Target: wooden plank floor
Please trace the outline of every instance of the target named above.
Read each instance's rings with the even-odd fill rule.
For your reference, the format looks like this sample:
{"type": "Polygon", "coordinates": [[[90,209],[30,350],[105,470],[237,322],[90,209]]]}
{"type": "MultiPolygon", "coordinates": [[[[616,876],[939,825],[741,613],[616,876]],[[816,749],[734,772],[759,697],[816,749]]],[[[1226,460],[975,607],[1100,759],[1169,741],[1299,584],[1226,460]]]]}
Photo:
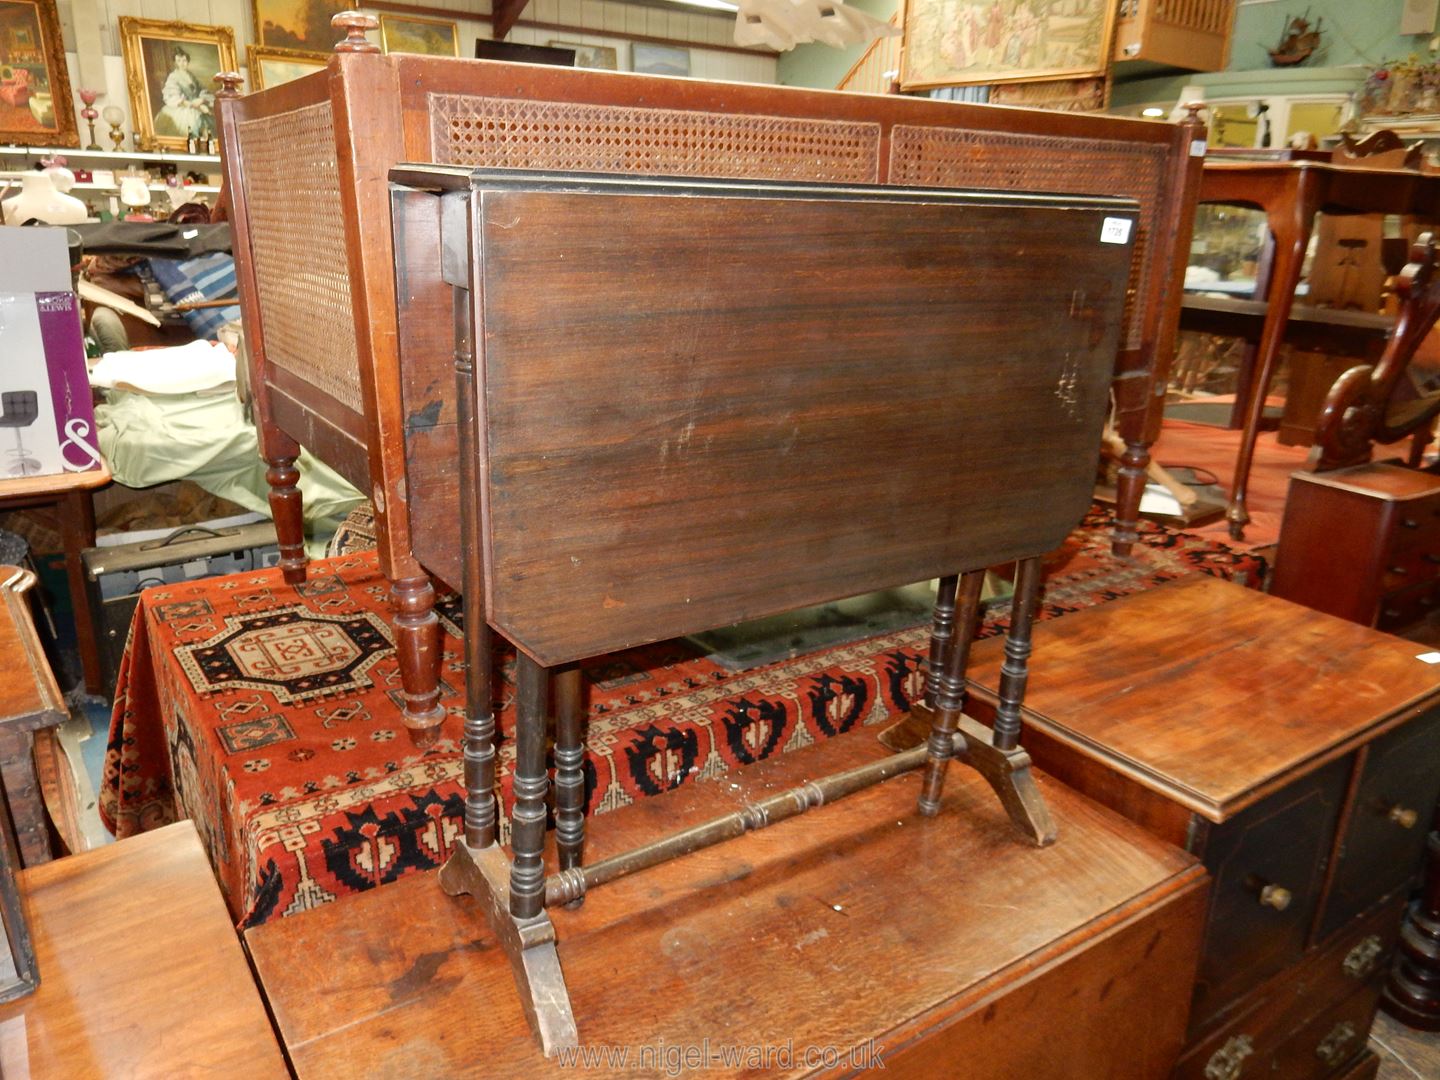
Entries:
{"type": "MultiPolygon", "coordinates": [[[[1046,778],[1040,780],[1060,829],[1060,841],[1043,851],[1018,842],[989,788],[969,769],[954,767],[941,816],[924,820],[913,811],[919,776],[913,773],[811,814],[602,887],[579,910],[554,913],[582,1045],[639,1054],[646,1047],[857,1047],[875,1039],[893,1075],[915,1074],[916,1049],[965,1056],[973,1075],[1045,1075],[1046,1062],[1079,1075],[1157,1075],[1178,1050],[1198,940],[1204,881],[1193,859],[1046,778]],[[1105,1019],[1125,1027],[1126,1070],[1110,1072],[1118,1051],[1105,1019]]],[[[419,875],[248,931],[246,940],[293,1065],[303,1078],[399,1075],[564,1076],[560,1063],[542,1059],[523,1024],[508,966],[470,899],[445,897],[431,875],[419,875]]],[[[592,860],[816,775],[870,760],[883,752],[868,727],[711,783],[692,784],[593,821],[592,860]]],[[[710,1063],[716,1076],[748,1072],[710,1063]]]]}

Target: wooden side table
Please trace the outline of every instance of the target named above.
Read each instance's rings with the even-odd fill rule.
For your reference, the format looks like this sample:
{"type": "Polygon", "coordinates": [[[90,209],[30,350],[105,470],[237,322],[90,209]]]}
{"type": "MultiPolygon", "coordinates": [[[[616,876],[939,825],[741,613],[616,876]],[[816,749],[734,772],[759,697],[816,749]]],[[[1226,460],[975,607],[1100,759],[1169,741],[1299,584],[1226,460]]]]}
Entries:
{"type": "MultiPolygon", "coordinates": [[[[1265,212],[1273,244],[1273,256],[1257,282],[1257,294],[1269,299],[1252,372],[1243,372],[1239,397],[1245,404],[1243,432],[1227,514],[1232,536],[1239,540],[1249,519],[1246,503],[1248,480],[1266,396],[1286,334],[1309,240],[1317,213],[1382,213],[1414,215],[1430,221],[1440,217],[1440,177],[1402,169],[1374,169],[1307,161],[1219,161],[1205,163],[1198,201],[1255,206],[1265,212]]],[[[1429,324],[1409,327],[1421,339],[1430,330],[1429,324]]]]}
{"type": "Polygon", "coordinates": [[[65,553],[67,578],[86,688],[91,694],[103,694],[112,689],[104,685],[99,647],[85,582],[81,552],[95,543],[93,491],[108,484],[113,477],[103,460],[99,467],[85,472],[0,479],[0,509],[9,510],[40,505],[58,504],[65,553]]]}
{"type": "Polygon", "coordinates": [[[18,884],[28,912],[40,978],[35,994],[0,1007],[0,1073],[7,1077],[128,1077],[285,1078],[289,1075],[193,823],[184,821],[85,853],[21,871],[18,884]]]}
{"type": "Polygon", "coordinates": [[[34,583],[34,574],[16,567],[0,566],[0,669],[7,673],[0,680],[0,772],[22,862],[26,867],[50,860],[54,855],[37,773],[34,750],[36,733],[60,725],[69,714],[37,636],[24,595],[34,583]]]}

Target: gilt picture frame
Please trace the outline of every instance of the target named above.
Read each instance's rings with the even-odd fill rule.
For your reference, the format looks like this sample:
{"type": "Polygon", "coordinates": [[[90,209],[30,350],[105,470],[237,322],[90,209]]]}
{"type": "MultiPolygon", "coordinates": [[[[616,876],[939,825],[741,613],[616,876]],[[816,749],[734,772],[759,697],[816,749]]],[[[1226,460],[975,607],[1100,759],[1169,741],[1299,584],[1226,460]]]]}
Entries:
{"type": "Polygon", "coordinates": [[[329,62],[326,55],[248,44],[246,49],[249,90],[256,91],[279,86],[312,73],[324,70],[329,62]]]}
{"type": "Polygon", "coordinates": [[[386,53],[402,53],[420,55],[452,57],[459,57],[459,33],[457,22],[406,14],[393,14],[386,12],[379,15],[382,50],[386,53]]]}
{"type": "Polygon", "coordinates": [[[55,0],[0,0],[0,144],[73,147],[79,144],[73,101],[57,8],[55,0]]]}
{"type": "Polygon", "coordinates": [[[119,18],[122,54],[131,104],[132,124],[138,148],[185,152],[190,135],[201,141],[218,138],[214,75],[238,69],[233,30],[229,27],[124,17],[119,18]]]}
{"type": "Polygon", "coordinates": [[[255,44],[265,47],[290,50],[305,53],[329,55],[337,42],[344,38],[345,34],[331,25],[332,16],[355,6],[345,0],[251,0],[255,44]]]}
{"type": "Polygon", "coordinates": [[[1109,66],[1116,7],[1114,0],[905,0],[900,83],[903,91],[965,85],[1088,79],[1105,76],[1109,66]]]}

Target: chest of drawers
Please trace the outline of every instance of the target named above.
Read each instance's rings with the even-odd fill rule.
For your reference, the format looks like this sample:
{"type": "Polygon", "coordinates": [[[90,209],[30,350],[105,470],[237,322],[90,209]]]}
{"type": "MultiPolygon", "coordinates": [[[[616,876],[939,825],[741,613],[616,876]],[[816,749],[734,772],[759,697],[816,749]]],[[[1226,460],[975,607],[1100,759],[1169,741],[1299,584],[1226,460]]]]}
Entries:
{"type": "Polygon", "coordinates": [[[1298,473],[1292,478],[1276,556],[1272,594],[1355,622],[1391,630],[1413,623],[1440,605],[1440,477],[1388,463],[1368,463],[1328,473],[1298,473]]]}
{"type": "MultiPolygon", "coordinates": [[[[1188,1041],[1177,1075],[1218,1080],[1270,1075],[1332,1077],[1359,1067],[1407,887],[1418,869],[1431,812],[1440,789],[1440,671],[1415,658],[1420,646],[1217,579],[1180,582],[1036,627],[1034,672],[1026,702],[1027,748],[1040,768],[1200,857],[1212,876],[1206,933],[1192,1001],[1188,1041]]],[[[1003,656],[998,641],[976,644],[971,710],[982,715],[992,703],[1003,656]]]]}

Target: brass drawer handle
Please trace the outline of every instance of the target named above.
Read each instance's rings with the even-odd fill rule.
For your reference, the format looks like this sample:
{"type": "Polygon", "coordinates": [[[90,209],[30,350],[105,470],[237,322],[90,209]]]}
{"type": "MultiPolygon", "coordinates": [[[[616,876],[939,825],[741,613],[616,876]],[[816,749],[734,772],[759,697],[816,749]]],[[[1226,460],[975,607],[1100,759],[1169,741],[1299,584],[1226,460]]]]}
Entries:
{"type": "Polygon", "coordinates": [[[1204,1069],[1205,1080],[1236,1080],[1241,1074],[1244,1059],[1254,1053],[1253,1040],[1247,1035],[1239,1035],[1229,1038],[1224,1045],[1211,1056],[1204,1069]]]}
{"type": "Polygon", "coordinates": [[[1285,911],[1290,905],[1294,897],[1289,890],[1279,885],[1269,884],[1260,889],[1259,901],[1261,905],[1270,907],[1277,911],[1285,911]]]}
{"type": "Polygon", "coordinates": [[[1419,528],[1419,523],[1416,519],[1402,518],[1400,523],[1402,528],[1409,529],[1414,529],[1419,528]]]}
{"type": "Polygon", "coordinates": [[[1372,934],[1363,939],[1347,954],[1342,963],[1342,969],[1345,975],[1357,979],[1364,979],[1374,971],[1382,951],[1382,944],[1380,936],[1372,934]]]}
{"type": "Polygon", "coordinates": [[[1326,1066],[1333,1067],[1342,1063],[1350,1054],[1349,1045],[1359,1033],[1351,1021],[1342,1021],[1335,1026],[1316,1047],[1316,1055],[1326,1066]]]}
{"type": "Polygon", "coordinates": [[[1388,820],[1405,829],[1413,828],[1419,819],[1416,811],[1397,804],[1389,809],[1387,815],[1388,820]]]}

